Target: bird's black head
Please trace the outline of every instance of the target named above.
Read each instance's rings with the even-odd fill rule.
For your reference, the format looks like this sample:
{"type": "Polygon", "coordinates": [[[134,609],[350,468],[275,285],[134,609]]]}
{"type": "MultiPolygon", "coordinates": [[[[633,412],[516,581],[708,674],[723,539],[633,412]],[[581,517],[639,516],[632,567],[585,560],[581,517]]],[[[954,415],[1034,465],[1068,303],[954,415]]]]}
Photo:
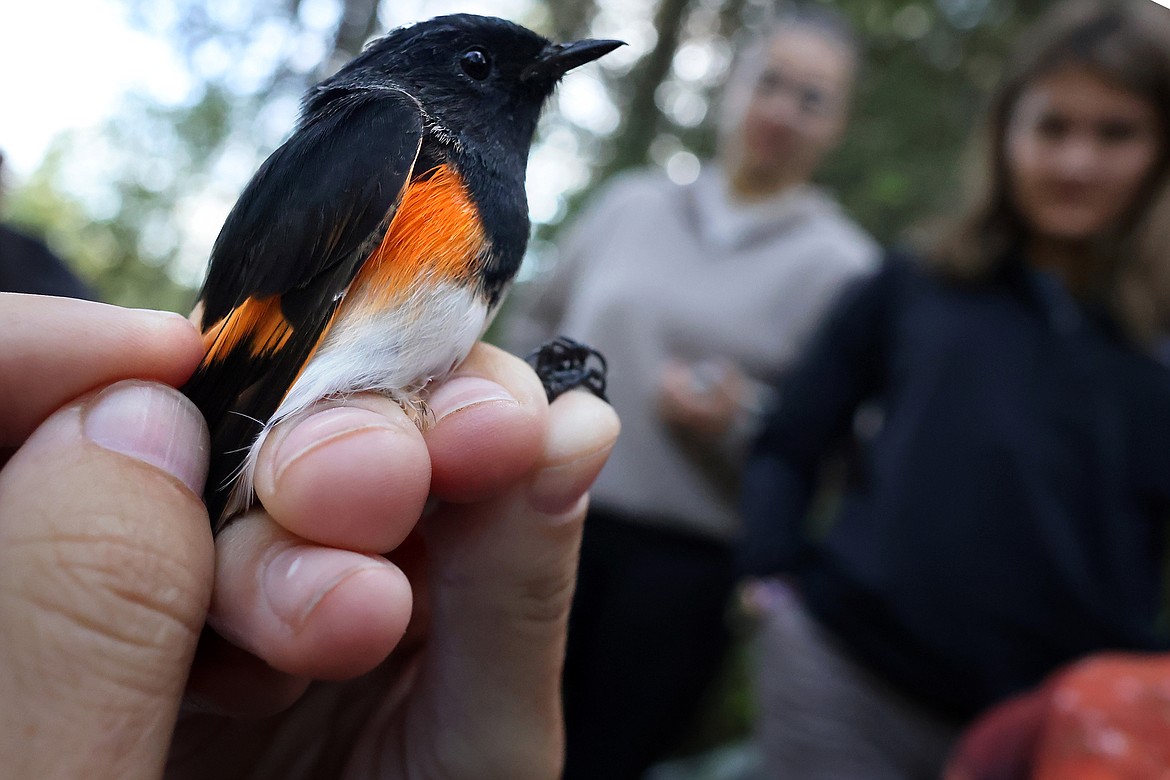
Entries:
{"type": "Polygon", "coordinates": [[[581,41],[571,44],[555,44],[525,28],[502,19],[464,14],[440,17],[397,29],[371,43],[364,52],[312,91],[306,103],[306,117],[327,106],[331,99],[357,89],[384,88],[399,89],[415,97],[428,117],[431,133],[495,164],[513,163],[518,154],[523,165],[542,107],[561,77],[570,69],[593,60],[621,45],[618,41],[581,41]]]}

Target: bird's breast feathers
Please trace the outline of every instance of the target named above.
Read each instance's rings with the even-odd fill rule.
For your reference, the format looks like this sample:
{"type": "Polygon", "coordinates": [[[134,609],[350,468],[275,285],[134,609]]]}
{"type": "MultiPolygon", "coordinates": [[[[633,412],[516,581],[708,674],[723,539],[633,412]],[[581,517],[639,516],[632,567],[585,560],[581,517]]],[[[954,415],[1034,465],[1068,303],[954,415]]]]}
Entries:
{"type": "Polygon", "coordinates": [[[422,389],[431,379],[445,374],[465,357],[486,326],[489,307],[475,280],[477,267],[490,248],[476,209],[460,179],[448,166],[440,166],[414,179],[405,189],[383,240],[361,267],[315,351],[281,403],[274,419],[281,419],[302,410],[322,397],[374,390],[405,400],[422,389]]]}

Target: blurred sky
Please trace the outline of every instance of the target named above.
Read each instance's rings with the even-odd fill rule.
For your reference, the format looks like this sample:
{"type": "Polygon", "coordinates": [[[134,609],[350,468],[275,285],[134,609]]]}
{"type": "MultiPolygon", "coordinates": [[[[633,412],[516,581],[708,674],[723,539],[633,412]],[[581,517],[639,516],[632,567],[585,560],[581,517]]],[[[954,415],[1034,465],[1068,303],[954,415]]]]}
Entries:
{"type": "MultiPolygon", "coordinates": [[[[0,144],[15,175],[26,176],[36,168],[54,136],[63,131],[96,126],[118,109],[121,96],[130,91],[142,91],[164,104],[179,103],[189,94],[192,79],[169,41],[132,28],[124,5],[116,0],[56,0],[52,2],[14,2],[0,3],[0,144]]],[[[531,5],[530,0],[395,0],[385,14],[384,22],[390,26],[455,11],[514,17],[531,5]]],[[[327,15],[334,4],[321,1],[327,15]]]]}
{"type": "Polygon", "coordinates": [[[117,109],[120,96],[135,87],[165,100],[178,100],[186,93],[189,79],[175,54],[165,42],[129,28],[122,7],[111,0],[59,0],[55,2],[5,2],[0,13],[0,123],[0,148],[5,151],[6,162],[17,175],[28,175],[36,167],[54,136],[63,130],[95,126],[117,109]]]}

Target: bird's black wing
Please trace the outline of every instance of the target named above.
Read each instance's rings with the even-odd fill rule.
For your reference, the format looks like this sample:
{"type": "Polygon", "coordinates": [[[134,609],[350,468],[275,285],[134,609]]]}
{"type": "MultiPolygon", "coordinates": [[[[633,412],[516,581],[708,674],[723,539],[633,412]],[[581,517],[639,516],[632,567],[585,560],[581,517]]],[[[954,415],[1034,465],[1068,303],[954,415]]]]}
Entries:
{"type": "Polygon", "coordinates": [[[213,524],[218,524],[234,478],[256,436],[273,413],[319,342],[346,288],[385,234],[414,168],[423,139],[423,118],[417,104],[403,93],[370,91],[338,100],[330,111],[303,124],[257,171],[228,217],[213,249],[210,269],[199,300],[208,354],[183,390],[206,416],[212,436],[211,466],[205,496],[213,524]]]}
{"type": "Polygon", "coordinates": [[[307,287],[338,263],[354,262],[353,254],[368,243],[397,201],[415,163],[423,134],[423,117],[417,103],[403,92],[381,90],[361,92],[337,101],[330,110],[304,124],[266,160],[247,185],[225,222],[212,251],[210,268],[200,297],[204,330],[220,320],[248,298],[261,298],[307,287]]]}

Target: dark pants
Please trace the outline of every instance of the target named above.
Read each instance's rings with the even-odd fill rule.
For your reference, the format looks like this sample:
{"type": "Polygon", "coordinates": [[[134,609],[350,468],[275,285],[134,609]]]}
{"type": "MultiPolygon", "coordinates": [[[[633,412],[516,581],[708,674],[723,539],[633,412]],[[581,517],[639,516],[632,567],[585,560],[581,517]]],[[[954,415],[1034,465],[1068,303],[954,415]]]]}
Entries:
{"type": "Polygon", "coordinates": [[[636,780],[683,735],[719,668],[729,640],[724,615],[732,584],[731,552],[729,546],[714,540],[628,521],[601,511],[592,511],[586,523],[578,582],[570,619],[564,685],[567,749],[565,780],[636,780]]]}

